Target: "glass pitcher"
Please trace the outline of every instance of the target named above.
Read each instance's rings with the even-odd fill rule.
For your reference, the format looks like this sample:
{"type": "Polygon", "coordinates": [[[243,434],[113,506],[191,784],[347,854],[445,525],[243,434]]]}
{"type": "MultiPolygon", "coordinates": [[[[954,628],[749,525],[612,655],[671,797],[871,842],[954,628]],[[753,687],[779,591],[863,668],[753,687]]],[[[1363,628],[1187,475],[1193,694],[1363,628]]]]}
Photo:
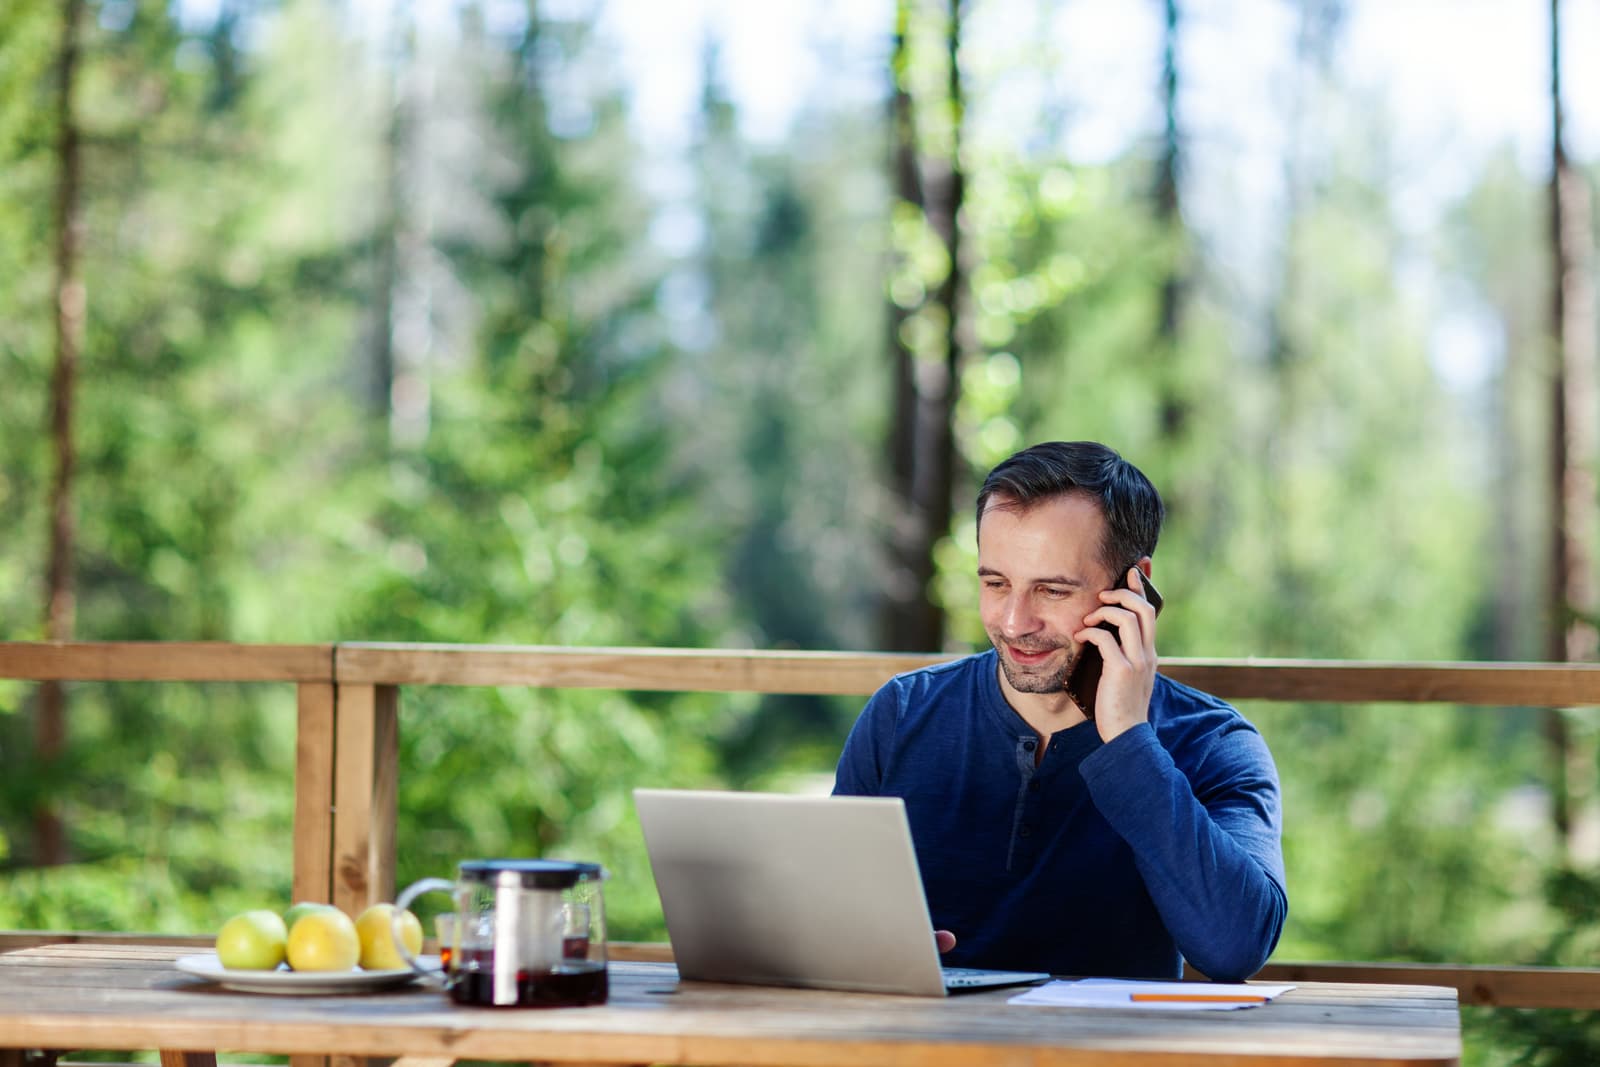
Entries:
{"type": "MultiPolygon", "coordinates": [[[[426,892],[450,892],[456,909],[441,947],[447,995],[459,1004],[498,1006],[570,1006],[604,1003],[608,994],[606,942],[603,891],[604,871],[598,864],[536,859],[462,861],[456,880],[426,878],[406,888],[396,900],[396,919],[412,900],[426,892]]],[[[440,973],[424,966],[406,949],[397,932],[397,942],[412,967],[425,973],[440,973]]]]}

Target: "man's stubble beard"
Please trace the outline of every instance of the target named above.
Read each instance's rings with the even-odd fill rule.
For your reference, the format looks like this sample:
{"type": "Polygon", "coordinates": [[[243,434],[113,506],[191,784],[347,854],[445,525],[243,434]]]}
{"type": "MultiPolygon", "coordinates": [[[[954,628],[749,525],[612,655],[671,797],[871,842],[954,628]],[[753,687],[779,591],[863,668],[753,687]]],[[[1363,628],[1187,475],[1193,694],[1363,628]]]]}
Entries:
{"type": "Polygon", "coordinates": [[[1001,668],[1011,688],[1017,692],[1038,694],[1062,692],[1080,653],[1070,646],[1066,647],[1067,657],[1063,665],[1047,674],[1030,673],[1015,667],[997,645],[996,649],[1001,668]]]}

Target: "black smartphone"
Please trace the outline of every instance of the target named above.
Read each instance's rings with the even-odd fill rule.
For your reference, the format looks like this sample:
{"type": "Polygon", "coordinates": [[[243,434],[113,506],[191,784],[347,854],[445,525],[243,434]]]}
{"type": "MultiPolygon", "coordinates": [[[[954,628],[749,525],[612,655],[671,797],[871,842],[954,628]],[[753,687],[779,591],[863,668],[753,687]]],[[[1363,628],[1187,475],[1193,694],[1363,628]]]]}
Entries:
{"type": "MultiPolygon", "coordinates": [[[[1098,686],[1103,670],[1103,660],[1098,646],[1085,642],[1064,687],[1088,719],[1093,719],[1098,686]]],[[[1159,616],[1163,603],[1162,596],[1147,575],[1141,574],[1145,597],[1159,616]]],[[[1122,569],[1112,589],[1128,588],[1127,573],[1130,567],[1122,569]]],[[[1120,637],[1118,628],[1109,622],[1102,622],[1096,626],[1120,637]]]]}

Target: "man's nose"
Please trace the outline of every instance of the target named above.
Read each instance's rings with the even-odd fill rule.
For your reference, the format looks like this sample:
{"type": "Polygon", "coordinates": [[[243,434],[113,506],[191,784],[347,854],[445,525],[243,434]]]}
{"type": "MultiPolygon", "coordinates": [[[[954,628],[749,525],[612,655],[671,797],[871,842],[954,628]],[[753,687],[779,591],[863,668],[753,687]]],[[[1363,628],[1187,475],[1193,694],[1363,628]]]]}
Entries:
{"type": "Polygon", "coordinates": [[[1025,636],[1038,628],[1038,617],[1032,606],[1031,599],[1024,593],[1013,593],[1007,600],[1002,615],[1002,625],[1005,635],[1009,637],[1025,636]]]}

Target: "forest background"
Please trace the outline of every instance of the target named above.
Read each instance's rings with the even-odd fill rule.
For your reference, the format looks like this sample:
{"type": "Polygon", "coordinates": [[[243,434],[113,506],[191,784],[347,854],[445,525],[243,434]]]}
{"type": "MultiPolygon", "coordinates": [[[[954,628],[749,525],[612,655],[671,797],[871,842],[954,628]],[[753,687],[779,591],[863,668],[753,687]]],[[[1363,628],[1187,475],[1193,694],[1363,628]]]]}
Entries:
{"type": "MultiPolygon", "coordinates": [[[[1168,602],[1159,642],[1164,655],[1433,660],[1594,658],[1595,442],[1592,160],[1559,132],[1600,124],[1600,85],[1558,81],[1565,17],[1596,22],[1595,5],[1170,0],[1143,5],[1149,52],[1131,47],[1118,0],[819,3],[768,54],[810,57],[782,123],[754,122],[731,83],[752,62],[714,34],[617,37],[629,18],[672,22],[671,6],[493,0],[3,0],[0,25],[0,639],[334,641],[942,650],[978,649],[971,500],[982,472],[1019,445],[1047,438],[1111,442],[1163,488],[1171,514],[1156,564],[1168,602]],[[1368,77],[1351,26],[1393,18],[1396,37],[1488,8],[1515,9],[1541,48],[1525,69],[1536,112],[1487,152],[1464,152],[1454,129],[1401,122],[1446,85],[1413,80],[1399,99],[1368,77]],[[670,126],[632,64],[687,39],[695,87],[680,126],[670,126]],[[1208,82],[1248,40],[1275,58],[1230,107],[1209,106],[1208,82]],[[1143,82],[1096,82],[1094,72],[1147,59],[1143,82]]],[[[1592,964],[1600,936],[1595,719],[1590,710],[1246,706],[1273,748],[1284,782],[1292,910],[1280,958],[1592,964]]],[[[207,932],[235,910],[288,904],[294,698],[232,686],[0,684],[0,927],[207,932]]],[[[573,856],[607,864],[613,937],[660,938],[661,919],[628,797],[637,784],[822,790],[860,701],[778,696],[407,689],[401,718],[400,881],[490,854],[573,856]]],[[[1593,1063],[1597,1037],[1578,1014],[1468,1011],[1468,1062],[1593,1063]]],[[[1460,60],[1500,71],[1504,39],[1460,60]]]]}

